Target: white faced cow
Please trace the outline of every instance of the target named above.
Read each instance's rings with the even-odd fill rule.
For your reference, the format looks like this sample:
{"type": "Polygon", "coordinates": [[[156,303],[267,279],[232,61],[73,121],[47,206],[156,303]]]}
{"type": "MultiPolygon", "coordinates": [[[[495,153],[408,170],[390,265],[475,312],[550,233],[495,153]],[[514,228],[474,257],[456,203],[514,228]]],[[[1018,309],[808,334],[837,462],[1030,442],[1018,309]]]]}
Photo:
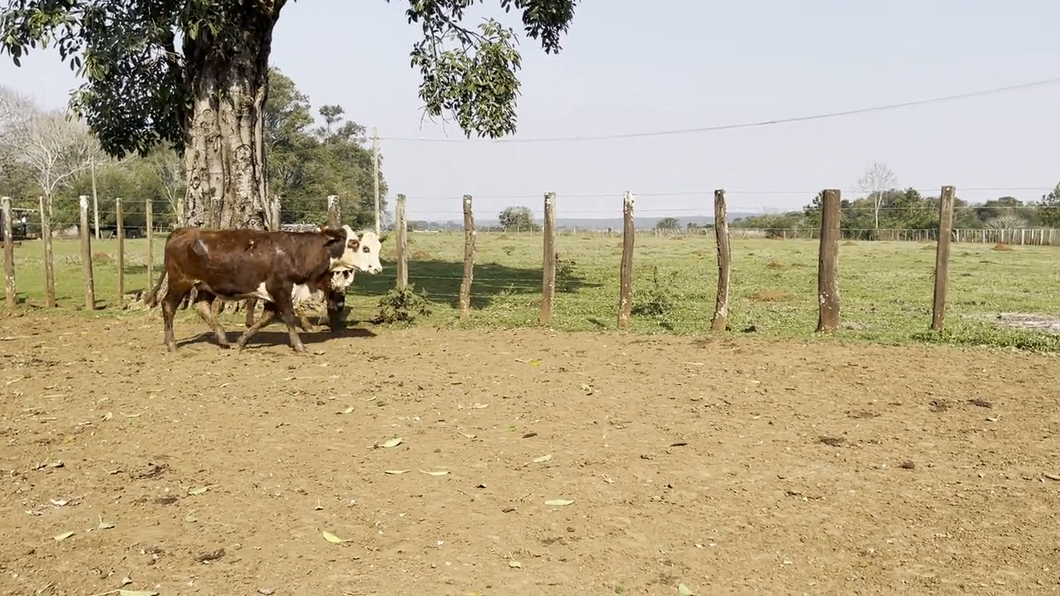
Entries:
{"type": "Polygon", "coordinates": [[[312,286],[335,271],[355,270],[377,275],[382,269],[379,259],[380,239],[374,232],[367,231],[359,235],[348,226],[336,229],[324,229],[318,232],[265,231],[248,229],[222,230],[205,230],[197,228],[177,228],[167,239],[164,255],[166,273],[147,297],[147,303],[154,307],[163,279],[168,279],[168,290],[162,301],[165,334],[164,342],[171,351],[177,350],[173,334],[173,318],[178,305],[195,288],[195,309],[212,329],[221,346],[229,346],[223,330],[211,311],[211,304],[217,297],[226,300],[260,299],[271,305],[263,319],[245,331],[236,343],[241,350],[251,336],[279,315],[287,326],[292,348],[298,353],[304,353],[305,349],[294,326],[293,295],[297,285],[312,286]]]}

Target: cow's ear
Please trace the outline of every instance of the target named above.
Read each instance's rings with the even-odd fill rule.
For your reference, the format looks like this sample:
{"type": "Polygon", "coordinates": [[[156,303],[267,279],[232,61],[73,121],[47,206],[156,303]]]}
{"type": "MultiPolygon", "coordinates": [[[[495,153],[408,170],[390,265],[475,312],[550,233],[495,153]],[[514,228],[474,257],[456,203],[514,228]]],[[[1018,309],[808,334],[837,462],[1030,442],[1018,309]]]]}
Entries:
{"type": "Polygon", "coordinates": [[[332,259],[339,259],[345,252],[345,234],[336,234],[334,230],[329,230],[327,234],[327,239],[325,243],[325,248],[332,259]]]}

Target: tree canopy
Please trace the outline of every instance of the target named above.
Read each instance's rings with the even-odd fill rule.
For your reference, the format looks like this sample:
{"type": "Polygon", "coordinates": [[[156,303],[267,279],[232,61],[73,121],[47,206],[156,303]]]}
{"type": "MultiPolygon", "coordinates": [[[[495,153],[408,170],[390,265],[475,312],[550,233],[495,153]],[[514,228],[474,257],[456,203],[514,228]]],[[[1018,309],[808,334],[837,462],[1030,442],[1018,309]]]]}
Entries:
{"type": "Polygon", "coordinates": [[[540,226],[533,220],[533,212],[529,207],[523,206],[508,206],[498,216],[498,222],[500,227],[506,231],[535,231],[540,230],[540,226]]]}
{"type": "MultiPolygon", "coordinates": [[[[316,127],[311,102],[284,73],[272,68],[264,121],[265,148],[273,192],[282,198],[282,223],[325,223],[327,195],[338,194],[344,222],[356,226],[368,226],[373,220],[372,152],[365,147],[365,127],[345,118],[345,110],[336,104],[318,107],[325,124],[316,127]]],[[[69,138],[77,140],[76,134],[84,125],[67,121],[36,106],[33,102],[0,85],[0,146],[0,166],[0,194],[14,196],[16,206],[36,209],[38,195],[44,193],[46,183],[56,192],[52,215],[56,230],[78,222],[78,195],[91,195],[91,172],[85,159],[65,164],[77,155],[56,153],[52,171],[42,171],[38,162],[50,155],[45,150],[69,138]],[[23,138],[34,145],[18,148],[14,143],[23,138]],[[63,176],[53,186],[48,182],[59,175],[63,176]],[[22,131],[13,133],[16,123],[22,131]]],[[[114,198],[121,197],[125,200],[124,221],[130,234],[141,233],[145,222],[144,200],[152,201],[155,223],[164,229],[177,224],[186,183],[183,160],[171,149],[156,145],[145,157],[131,156],[120,162],[102,159],[95,162],[101,227],[107,230],[115,226],[114,198]]],[[[383,198],[387,188],[381,160],[380,183],[383,198]]]]}
{"type": "MultiPolygon", "coordinates": [[[[55,46],[66,63],[86,80],[71,98],[71,106],[85,118],[107,153],[119,158],[135,151],[144,157],[159,143],[170,143],[180,153],[191,140],[193,103],[203,79],[203,61],[221,61],[225,68],[234,68],[235,57],[250,41],[261,46],[266,62],[273,28],[287,0],[217,2],[212,0],[10,0],[0,14],[0,51],[8,53],[17,65],[28,52],[39,46],[55,46]]],[[[521,56],[515,46],[515,31],[490,18],[473,27],[463,23],[470,0],[410,0],[405,14],[409,23],[419,25],[424,36],[411,48],[411,64],[423,77],[418,91],[429,117],[452,117],[467,134],[494,137],[515,133],[517,120],[515,110],[520,88],[517,72],[521,67],[521,56]]],[[[525,36],[538,41],[546,53],[560,52],[560,40],[573,19],[576,0],[498,0],[504,11],[519,10],[525,36]]]]}

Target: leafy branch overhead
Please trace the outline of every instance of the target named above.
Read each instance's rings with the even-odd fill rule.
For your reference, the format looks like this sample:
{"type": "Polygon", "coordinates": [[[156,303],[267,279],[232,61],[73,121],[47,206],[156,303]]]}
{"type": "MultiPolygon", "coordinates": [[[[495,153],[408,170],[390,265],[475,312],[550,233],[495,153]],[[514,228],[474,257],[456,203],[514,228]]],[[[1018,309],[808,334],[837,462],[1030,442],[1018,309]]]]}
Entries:
{"type": "MultiPolygon", "coordinates": [[[[420,23],[424,38],[413,46],[411,65],[423,75],[418,95],[424,101],[426,114],[433,117],[452,114],[468,138],[474,130],[479,136],[495,138],[515,132],[517,119],[515,111],[520,85],[517,75],[522,59],[514,44],[516,38],[514,30],[491,18],[484,19],[475,30],[462,25],[466,8],[476,4],[475,0],[411,0],[406,13],[409,23],[420,23]]],[[[501,0],[500,4],[507,14],[513,8],[521,11],[524,31],[529,38],[539,41],[546,54],[560,52],[560,37],[567,32],[574,15],[576,0],[501,0]]]]}
{"type": "MultiPolygon", "coordinates": [[[[158,143],[170,144],[180,152],[190,140],[193,97],[204,92],[204,70],[212,65],[237,63],[237,58],[256,49],[268,56],[273,28],[287,0],[238,0],[230,2],[207,0],[9,0],[0,13],[0,53],[8,53],[17,66],[31,49],[51,46],[85,81],[71,96],[71,108],[92,128],[105,152],[120,159],[133,152],[145,157],[158,143]]],[[[515,73],[522,67],[513,29],[487,18],[475,28],[463,25],[465,12],[476,0],[409,0],[408,21],[420,24],[424,35],[411,51],[412,65],[423,75],[419,92],[427,114],[433,117],[451,114],[466,134],[495,137],[516,132],[515,110],[520,85],[515,73]]],[[[526,36],[539,41],[547,54],[560,51],[560,36],[566,32],[573,17],[576,0],[498,0],[504,11],[520,10],[526,36]]],[[[245,81],[249,88],[261,88],[265,81],[245,81]]]]}

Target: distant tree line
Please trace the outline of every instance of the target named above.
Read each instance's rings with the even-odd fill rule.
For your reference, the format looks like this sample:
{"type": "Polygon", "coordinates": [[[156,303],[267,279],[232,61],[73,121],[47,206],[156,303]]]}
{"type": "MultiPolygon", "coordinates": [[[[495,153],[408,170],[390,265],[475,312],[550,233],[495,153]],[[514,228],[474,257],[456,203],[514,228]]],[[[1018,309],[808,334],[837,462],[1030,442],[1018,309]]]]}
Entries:
{"type": "MultiPolygon", "coordinates": [[[[893,189],[881,191],[859,199],[841,201],[841,226],[845,237],[871,240],[880,236],[880,230],[936,229],[939,224],[939,197],[923,197],[917,190],[910,188],[903,190],[893,189]]],[[[954,229],[990,229],[1005,230],[1025,228],[1060,228],[1060,184],[1038,202],[1024,202],[1009,195],[974,205],[958,198],[954,201],[954,229]]],[[[774,214],[767,214],[736,219],[731,225],[738,228],[766,229],[775,235],[800,229],[819,228],[821,224],[821,202],[823,193],[819,193],[810,203],[800,210],[774,214]]]]}
{"type": "MultiPolygon", "coordinates": [[[[53,229],[57,230],[79,222],[78,195],[92,195],[93,175],[99,202],[100,229],[115,228],[115,197],[124,198],[123,220],[131,235],[145,226],[145,202],[151,200],[154,224],[163,230],[177,224],[186,189],[185,163],[175,151],[159,144],[144,157],[133,153],[118,161],[105,156],[81,122],[65,120],[65,110],[43,110],[29,99],[0,86],[0,168],[0,195],[12,196],[14,206],[38,210],[38,195],[51,196],[53,229]]],[[[298,90],[293,81],[276,68],[270,68],[268,97],[263,121],[270,195],[281,197],[281,219],[283,223],[325,223],[327,195],[339,195],[343,222],[356,226],[368,226],[374,222],[374,199],[372,153],[367,146],[366,127],[344,118],[344,109],[338,105],[325,105],[317,109],[323,123],[317,126],[307,96],[298,90]]],[[[386,180],[380,173],[381,210],[386,213],[386,180]]]]}

